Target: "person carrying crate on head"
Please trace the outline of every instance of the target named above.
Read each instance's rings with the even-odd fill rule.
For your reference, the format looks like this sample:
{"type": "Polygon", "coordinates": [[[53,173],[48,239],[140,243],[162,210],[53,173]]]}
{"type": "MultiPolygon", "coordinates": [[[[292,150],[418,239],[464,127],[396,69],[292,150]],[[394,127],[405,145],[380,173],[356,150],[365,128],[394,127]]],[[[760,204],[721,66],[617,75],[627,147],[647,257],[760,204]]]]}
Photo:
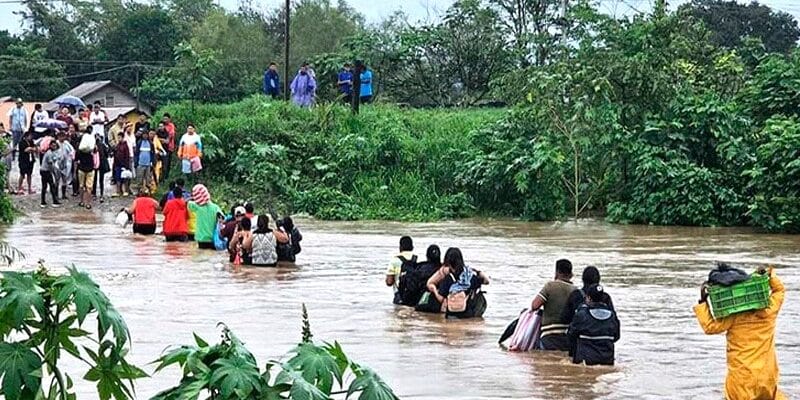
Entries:
{"type": "Polygon", "coordinates": [[[770,267],[769,272],[762,268],[758,273],[769,274],[769,285],[771,292],[767,308],[737,313],[720,319],[714,319],[708,302],[709,292],[706,283],[701,289],[701,296],[699,304],[694,306],[694,312],[702,329],[709,335],[726,333],[727,341],[727,362],[728,370],[725,385],[725,395],[727,400],[751,400],[755,399],[774,400],[786,400],[785,395],[778,390],[779,370],[775,349],[775,334],[776,320],[785,297],[785,287],[770,267]]]}

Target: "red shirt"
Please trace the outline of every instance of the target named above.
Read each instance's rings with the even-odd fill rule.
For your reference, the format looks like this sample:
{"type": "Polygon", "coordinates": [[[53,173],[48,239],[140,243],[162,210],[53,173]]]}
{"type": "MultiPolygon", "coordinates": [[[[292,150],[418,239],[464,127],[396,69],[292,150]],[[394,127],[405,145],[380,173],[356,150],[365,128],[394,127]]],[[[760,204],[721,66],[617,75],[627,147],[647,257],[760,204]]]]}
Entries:
{"type": "Polygon", "coordinates": [[[174,123],[170,122],[165,125],[165,129],[168,133],[168,137],[167,150],[170,152],[174,152],[176,149],[175,137],[176,135],[176,128],[174,123]]]}
{"type": "Polygon", "coordinates": [[[158,207],[158,203],[155,199],[148,197],[137,197],[133,203],[133,208],[131,211],[133,214],[133,220],[135,224],[144,225],[156,225],[156,220],[155,215],[158,207]]]}
{"type": "Polygon", "coordinates": [[[163,225],[163,231],[164,235],[173,236],[188,235],[188,222],[189,216],[187,204],[183,198],[176,198],[168,201],[165,205],[163,212],[165,219],[163,225]]]}

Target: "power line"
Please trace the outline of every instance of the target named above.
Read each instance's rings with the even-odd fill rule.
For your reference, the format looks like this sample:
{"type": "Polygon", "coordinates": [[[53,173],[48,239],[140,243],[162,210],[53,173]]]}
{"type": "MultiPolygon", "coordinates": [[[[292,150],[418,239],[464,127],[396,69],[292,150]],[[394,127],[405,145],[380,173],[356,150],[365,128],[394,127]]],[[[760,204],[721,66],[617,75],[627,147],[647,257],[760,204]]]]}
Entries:
{"type": "Polygon", "coordinates": [[[138,64],[133,64],[102,70],[93,72],[62,77],[44,78],[30,79],[22,80],[24,79],[16,80],[12,79],[6,80],[0,80],[0,84],[24,84],[43,83],[62,80],[69,79],[79,78],[103,74],[133,67],[138,67],[138,64]]]}

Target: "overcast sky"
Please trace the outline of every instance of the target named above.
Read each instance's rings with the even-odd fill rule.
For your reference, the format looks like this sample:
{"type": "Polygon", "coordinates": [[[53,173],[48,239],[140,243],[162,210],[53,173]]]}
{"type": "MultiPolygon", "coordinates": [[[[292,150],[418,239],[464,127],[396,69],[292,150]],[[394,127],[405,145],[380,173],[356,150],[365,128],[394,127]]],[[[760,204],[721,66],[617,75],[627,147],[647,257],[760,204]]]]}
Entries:
{"type": "MultiPolygon", "coordinates": [[[[351,5],[367,17],[368,22],[378,22],[396,10],[403,10],[411,17],[412,21],[427,20],[444,11],[455,0],[347,0],[351,5]]],[[[631,10],[631,6],[642,11],[646,11],[652,2],[651,0],[603,0],[601,9],[611,14],[623,15],[631,10]]],[[[8,30],[13,33],[21,33],[20,18],[12,13],[21,9],[20,4],[0,4],[0,30],[8,30]]],[[[761,0],[760,2],[769,6],[792,14],[800,20],[800,0],[761,0]]],[[[254,4],[270,8],[283,4],[285,0],[253,0],[254,4]]],[[[223,6],[230,9],[236,9],[238,0],[216,0],[223,6]]],[[[685,0],[673,0],[668,2],[673,8],[686,1],[685,0]]]]}

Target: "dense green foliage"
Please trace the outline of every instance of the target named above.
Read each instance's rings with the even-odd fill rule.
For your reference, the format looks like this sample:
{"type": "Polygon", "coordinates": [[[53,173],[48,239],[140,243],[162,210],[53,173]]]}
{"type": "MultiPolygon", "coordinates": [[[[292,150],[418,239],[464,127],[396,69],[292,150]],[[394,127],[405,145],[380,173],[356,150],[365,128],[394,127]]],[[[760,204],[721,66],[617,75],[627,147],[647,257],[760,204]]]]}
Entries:
{"type": "Polygon", "coordinates": [[[767,52],[775,52],[786,53],[795,47],[800,35],[800,29],[794,17],[786,12],[778,10],[774,10],[767,6],[753,2],[746,4],[730,0],[693,0],[692,2],[682,5],[679,11],[688,13],[704,22],[712,32],[712,40],[718,45],[731,48],[741,47],[745,38],[750,37],[760,39],[767,52]]]}
{"type": "Polygon", "coordinates": [[[460,184],[454,179],[459,173],[464,154],[471,147],[470,133],[499,117],[499,111],[402,110],[391,106],[368,107],[357,117],[339,105],[327,105],[308,111],[280,102],[271,102],[260,96],[238,103],[223,105],[175,105],[166,108],[180,125],[193,120],[200,128],[206,150],[206,177],[211,180],[214,197],[224,203],[240,199],[289,210],[307,212],[326,219],[401,219],[424,220],[459,217],[472,214],[472,203],[460,184]]]}
{"type": "Polygon", "coordinates": [[[603,213],[614,222],[718,226],[748,224],[773,230],[797,231],[796,123],[800,106],[800,53],[761,54],[715,46],[708,39],[711,33],[699,22],[662,9],[629,21],[612,20],[585,8],[573,10],[581,28],[577,45],[555,49],[558,56],[545,65],[533,65],[510,74],[495,83],[510,102],[519,104],[509,112],[464,110],[424,111],[381,106],[369,107],[357,117],[332,104],[307,111],[257,98],[230,105],[176,106],[166,109],[183,121],[194,120],[208,137],[212,182],[224,190],[218,197],[251,199],[328,219],[429,219],[489,214],[544,220],[603,213]]]}
{"type": "Polygon", "coordinates": [[[68,274],[60,276],[52,275],[41,265],[35,272],[3,272],[0,279],[0,359],[1,395],[8,400],[41,398],[63,400],[76,399],[71,376],[62,367],[64,356],[70,355],[90,366],[83,377],[87,381],[96,382],[98,399],[134,399],[133,380],[148,376],[142,370],[128,363],[125,358],[129,347],[130,335],[124,320],[95,282],[88,275],[73,268],[68,268],[68,274]],[[95,336],[84,330],[91,322],[96,322],[97,330],[95,336]],[[89,321],[90,315],[97,321],[89,321]]]}
{"type": "Polygon", "coordinates": [[[219,344],[211,345],[195,334],[195,345],[177,347],[168,351],[157,360],[157,372],[174,364],[181,367],[183,376],[179,384],[156,395],[152,400],[196,399],[203,393],[208,393],[208,399],[225,400],[291,399],[296,400],[330,400],[335,388],[344,389],[337,394],[346,394],[346,399],[371,400],[394,400],[399,399],[383,380],[373,371],[350,360],[338,343],[318,345],[311,342],[307,318],[304,310],[304,340],[290,352],[291,356],[287,361],[269,361],[263,370],[258,367],[256,359],[240,340],[223,324],[222,339],[219,344]]]}

